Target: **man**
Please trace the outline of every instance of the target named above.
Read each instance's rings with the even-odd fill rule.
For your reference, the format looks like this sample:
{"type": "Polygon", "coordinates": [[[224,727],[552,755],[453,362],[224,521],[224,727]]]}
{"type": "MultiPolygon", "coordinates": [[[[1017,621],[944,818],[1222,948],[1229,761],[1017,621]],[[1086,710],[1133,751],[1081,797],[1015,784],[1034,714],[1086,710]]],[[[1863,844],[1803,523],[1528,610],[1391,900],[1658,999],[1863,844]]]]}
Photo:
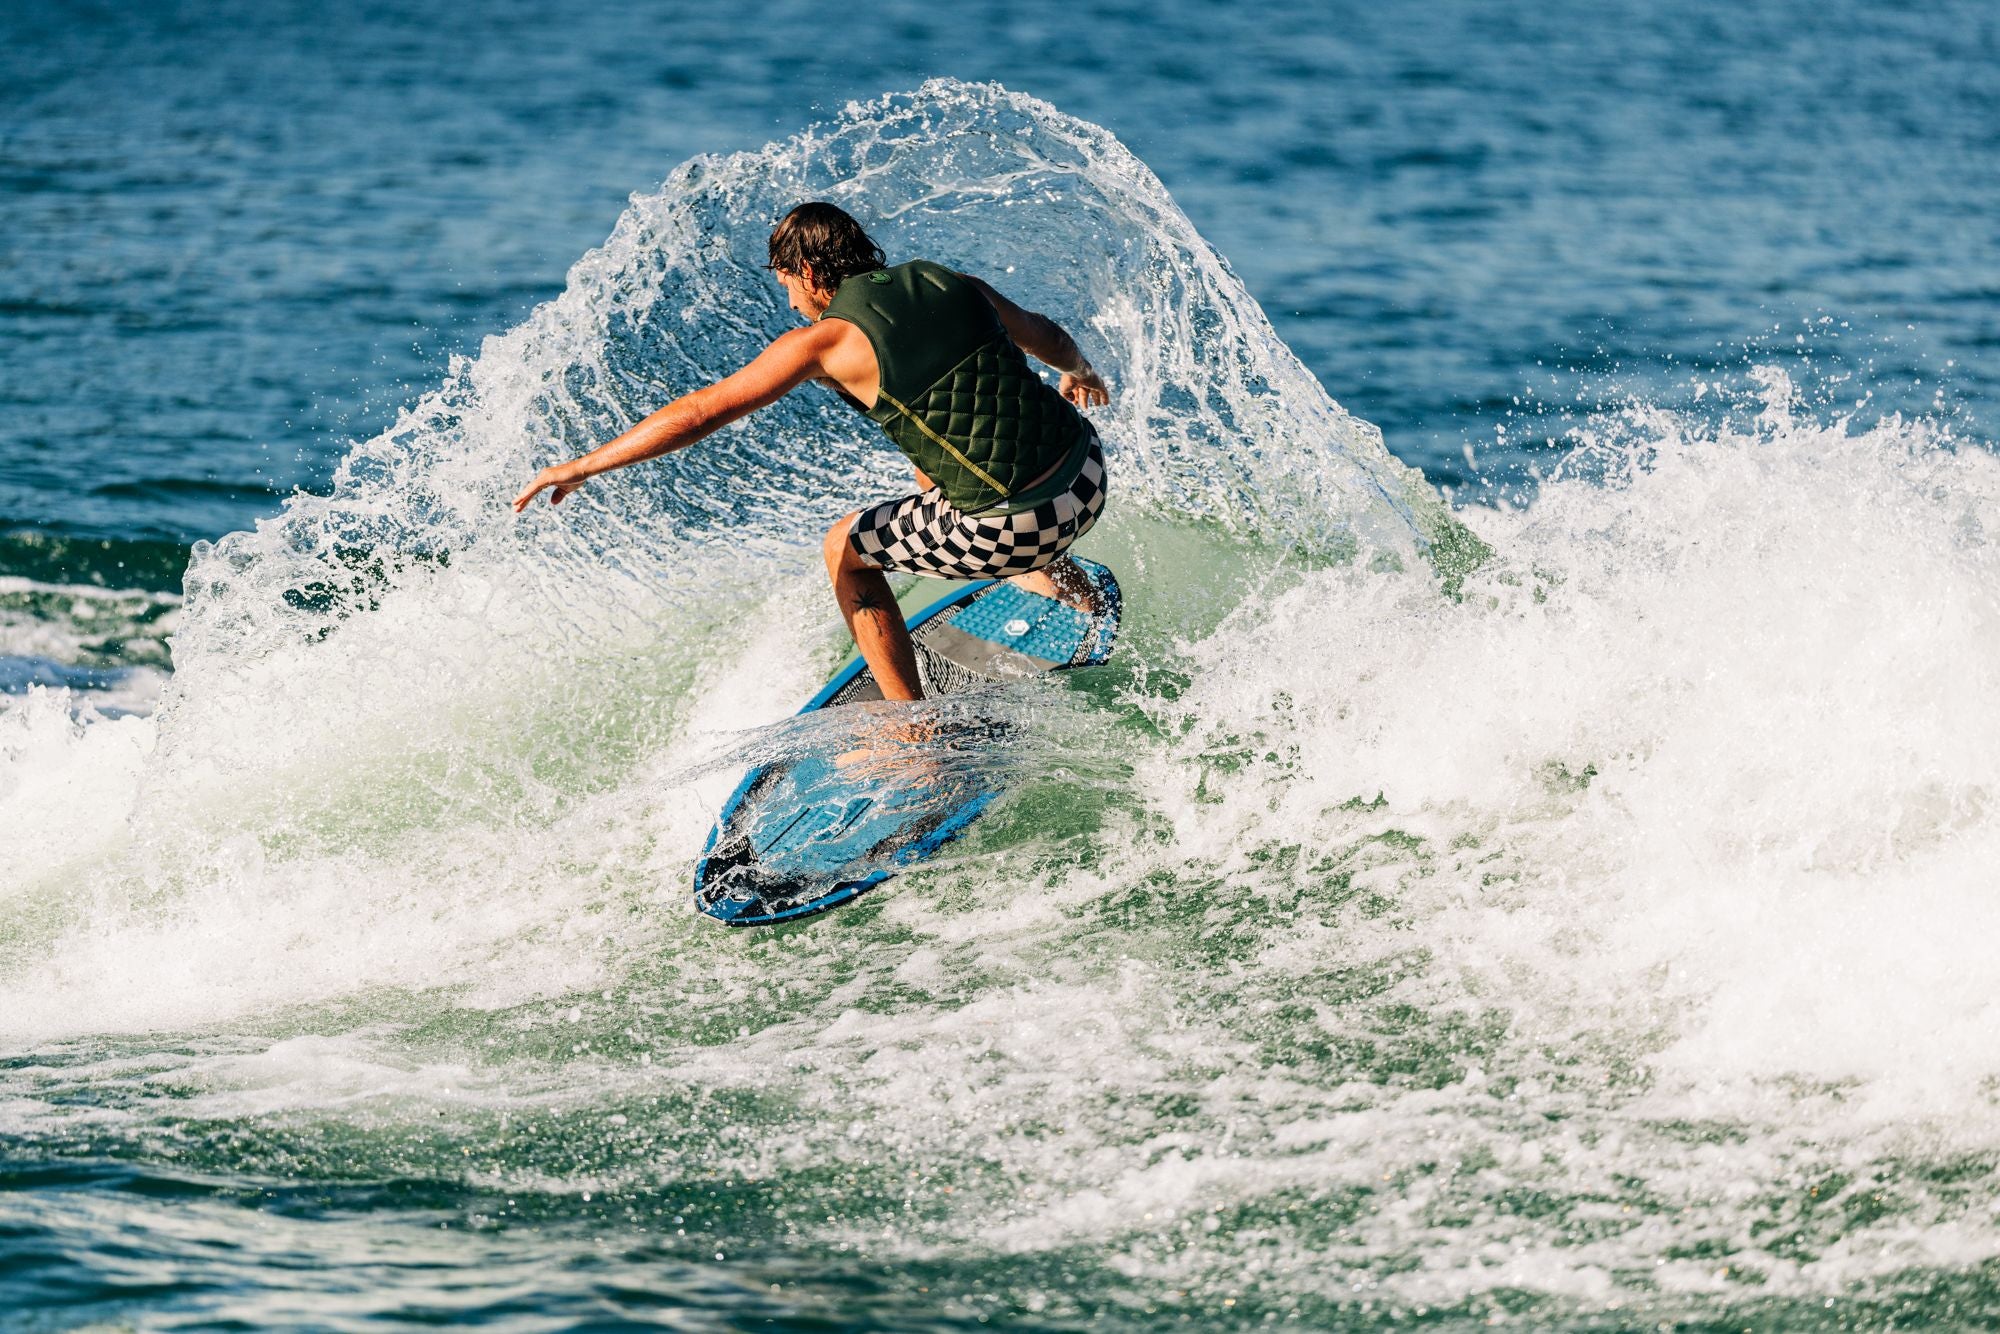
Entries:
{"type": "Polygon", "coordinates": [[[1108,403],[1106,386],[1059,324],[1019,307],[978,279],[918,259],[889,269],[882,252],[853,218],[834,205],[815,202],[794,208],[770,235],[768,264],[809,326],[786,332],[736,374],[675,400],[595,451],[540,472],[513,501],[517,514],[546,489],[555,504],[595,475],[673,452],[814,380],[827,384],[882,427],[915,465],[918,492],[843,515],[827,532],[823,551],[841,613],[886,700],[917,700],[922,692],[911,637],[883,573],[890,569],[950,579],[1013,578],[1034,591],[1079,602],[1087,597],[1081,573],[1063,554],[1094,523],[1106,496],[1103,455],[1095,433],[1077,409],[1108,403]],[[1051,388],[1028,367],[1023,352],[1061,372],[1060,388],[1051,388]]]}

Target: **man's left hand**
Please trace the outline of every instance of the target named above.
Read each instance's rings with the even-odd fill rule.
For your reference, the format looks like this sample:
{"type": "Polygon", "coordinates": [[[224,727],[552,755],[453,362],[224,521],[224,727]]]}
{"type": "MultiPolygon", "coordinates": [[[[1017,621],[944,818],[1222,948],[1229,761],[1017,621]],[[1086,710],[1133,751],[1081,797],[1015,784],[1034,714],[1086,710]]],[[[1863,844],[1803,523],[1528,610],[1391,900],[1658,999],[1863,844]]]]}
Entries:
{"type": "Polygon", "coordinates": [[[542,470],[517,496],[511,504],[515,512],[520,513],[544,490],[552,490],[550,504],[558,504],[569,494],[584,486],[587,479],[569,477],[562,469],[552,467],[542,470]]]}
{"type": "Polygon", "coordinates": [[[1109,398],[1108,390],[1102,379],[1094,369],[1086,365],[1076,371],[1062,373],[1059,390],[1063,397],[1080,409],[1108,404],[1109,398]]]}

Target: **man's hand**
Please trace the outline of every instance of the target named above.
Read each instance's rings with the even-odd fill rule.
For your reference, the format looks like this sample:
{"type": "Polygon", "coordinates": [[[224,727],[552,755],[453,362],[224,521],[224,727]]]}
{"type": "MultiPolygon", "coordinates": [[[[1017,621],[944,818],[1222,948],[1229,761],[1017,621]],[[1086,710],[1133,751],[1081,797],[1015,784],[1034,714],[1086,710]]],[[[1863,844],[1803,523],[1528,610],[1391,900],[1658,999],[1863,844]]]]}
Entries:
{"type": "Polygon", "coordinates": [[[551,490],[550,504],[558,504],[569,494],[579,489],[586,484],[587,479],[573,477],[562,468],[552,467],[543,469],[517,496],[511,504],[515,512],[520,513],[544,490],[551,490]]]}
{"type": "Polygon", "coordinates": [[[1108,389],[1095,369],[1086,364],[1074,371],[1062,373],[1059,390],[1063,397],[1080,409],[1108,404],[1109,398],[1108,389]]]}

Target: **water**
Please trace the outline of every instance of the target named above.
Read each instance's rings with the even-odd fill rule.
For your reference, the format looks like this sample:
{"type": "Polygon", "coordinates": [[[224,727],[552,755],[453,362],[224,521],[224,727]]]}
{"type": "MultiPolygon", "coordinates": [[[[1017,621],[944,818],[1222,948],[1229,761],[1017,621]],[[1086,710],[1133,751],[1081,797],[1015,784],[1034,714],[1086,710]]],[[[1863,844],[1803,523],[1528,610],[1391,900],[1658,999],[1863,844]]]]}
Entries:
{"type": "Polygon", "coordinates": [[[506,6],[326,19],[271,6],[93,17],[37,6],[4,17],[0,365],[0,1306],[27,1328],[658,1324],[687,1328],[1487,1325],[1823,1327],[1990,1323],[1995,1315],[1993,894],[2000,715],[2000,466],[1992,456],[1996,29],[1985,12],[1812,7],[1304,12],[1021,8],[957,25],[912,5],[841,26],[780,6],[750,29],[704,14],[556,15],[506,6]],[[737,361],[790,321],[758,261],[768,220],[803,194],[849,199],[892,250],[964,263],[1077,330],[1120,392],[1102,419],[1118,489],[1087,551],[1117,566],[1132,609],[1112,668],[991,702],[1024,723],[1009,762],[1031,778],[945,861],[815,924],[731,934],[693,920],[686,873],[745,758],[800,741],[782,722],[842,653],[813,545],[830,517],[895,485],[895,466],[839,406],[810,396],[518,522],[502,506],[530,471],[737,361]]]}

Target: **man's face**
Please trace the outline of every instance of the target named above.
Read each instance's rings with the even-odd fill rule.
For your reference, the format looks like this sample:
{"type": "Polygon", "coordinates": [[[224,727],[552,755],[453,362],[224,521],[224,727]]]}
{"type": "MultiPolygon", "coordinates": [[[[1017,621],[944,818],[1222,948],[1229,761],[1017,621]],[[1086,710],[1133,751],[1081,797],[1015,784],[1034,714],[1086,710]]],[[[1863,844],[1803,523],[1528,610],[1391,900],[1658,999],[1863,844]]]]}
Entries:
{"type": "Polygon", "coordinates": [[[787,292],[792,309],[810,321],[815,321],[823,314],[829,303],[829,298],[816,290],[806,278],[778,269],[774,273],[787,292]]]}

